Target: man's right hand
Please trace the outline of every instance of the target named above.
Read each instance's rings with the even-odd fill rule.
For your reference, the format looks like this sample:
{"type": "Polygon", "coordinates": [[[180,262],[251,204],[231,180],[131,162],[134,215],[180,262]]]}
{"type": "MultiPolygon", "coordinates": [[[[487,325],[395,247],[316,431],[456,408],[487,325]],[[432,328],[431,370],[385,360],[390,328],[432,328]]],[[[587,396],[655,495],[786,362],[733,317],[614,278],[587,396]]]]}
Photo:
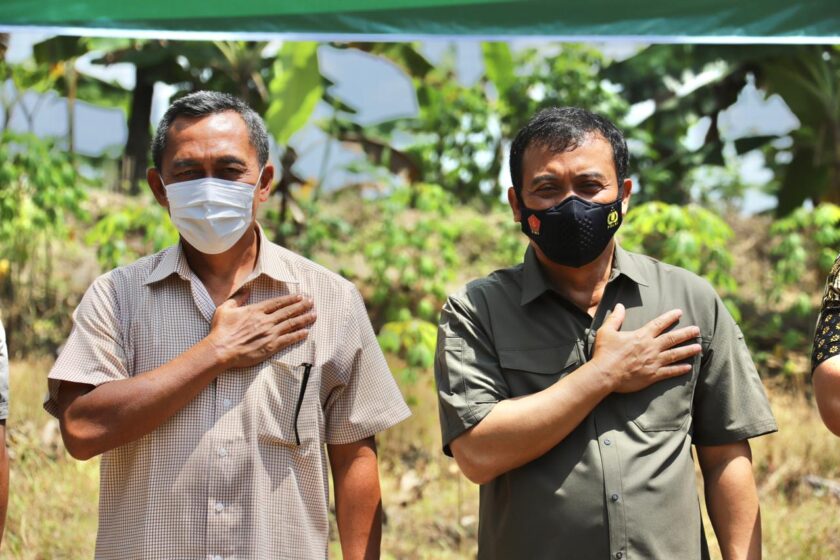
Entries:
{"type": "Polygon", "coordinates": [[[677,309],[666,312],[635,331],[623,332],[619,330],[625,317],[625,307],[619,303],[597,332],[592,360],[597,366],[599,371],[609,378],[614,392],[627,393],[641,390],[656,382],[672,377],[683,375],[691,371],[692,365],[676,363],[699,354],[703,350],[700,344],[680,345],[700,336],[700,329],[694,325],[668,332],[664,332],[681,317],[682,311],[677,309]]]}
{"type": "Polygon", "coordinates": [[[315,321],[316,315],[312,299],[299,295],[291,295],[274,298],[255,304],[245,305],[249,296],[248,289],[240,289],[217,308],[212,320],[210,333],[207,339],[217,351],[221,362],[227,368],[246,367],[260,363],[282,349],[303,340],[308,334],[308,327],[315,321]]]}

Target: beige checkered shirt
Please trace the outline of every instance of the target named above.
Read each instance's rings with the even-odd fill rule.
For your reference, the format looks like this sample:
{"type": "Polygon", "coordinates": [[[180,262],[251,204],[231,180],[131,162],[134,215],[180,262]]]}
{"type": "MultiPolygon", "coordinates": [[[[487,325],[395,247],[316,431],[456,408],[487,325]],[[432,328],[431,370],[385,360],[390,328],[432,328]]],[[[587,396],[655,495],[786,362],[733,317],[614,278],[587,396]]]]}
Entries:
{"type": "MultiPolygon", "coordinates": [[[[328,477],[324,443],[341,444],[360,440],[394,425],[410,415],[379,348],[360,294],[350,282],[298,255],[267,241],[261,231],[261,248],[256,268],[248,280],[252,287],[249,304],[294,292],[313,296],[318,317],[306,340],[283,350],[258,366],[228,370],[203,390],[192,402],[148,435],[102,455],[97,559],[308,559],[328,556],[328,477]]],[[[215,307],[207,291],[189,267],[179,245],[102,275],[88,290],[74,314],[74,327],[65,347],[49,375],[50,396],[44,407],[55,416],[57,388],[62,380],[95,385],[139,375],[167,363],[208,335],[215,307]]]]}

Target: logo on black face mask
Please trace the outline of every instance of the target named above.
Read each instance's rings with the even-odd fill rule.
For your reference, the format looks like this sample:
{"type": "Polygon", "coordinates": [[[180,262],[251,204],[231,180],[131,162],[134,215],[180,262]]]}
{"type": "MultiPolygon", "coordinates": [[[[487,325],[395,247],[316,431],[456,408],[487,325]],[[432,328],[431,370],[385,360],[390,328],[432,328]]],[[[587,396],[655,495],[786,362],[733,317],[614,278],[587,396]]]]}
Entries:
{"type": "Polygon", "coordinates": [[[608,228],[613,228],[617,226],[619,222],[619,216],[617,211],[614,209],[607,215],[607,224],[608,228]]]}
{"type": "Polygon", "coordinates": [[[528,223],[532,234],[536,235],[540,235],[540,229],[541,223],[538,217],[532,214],[532,215],[528,217],[528,223]]]}

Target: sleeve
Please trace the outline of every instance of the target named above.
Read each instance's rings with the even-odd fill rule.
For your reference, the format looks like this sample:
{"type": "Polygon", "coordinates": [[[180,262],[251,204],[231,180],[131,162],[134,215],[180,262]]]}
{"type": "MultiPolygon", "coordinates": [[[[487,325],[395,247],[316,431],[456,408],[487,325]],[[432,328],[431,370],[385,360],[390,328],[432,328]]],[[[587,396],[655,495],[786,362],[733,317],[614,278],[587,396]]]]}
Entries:
{"type": "Polygon", "coordinates": [[[0,323],[0,420],[4,420],[8,418],[9,398],[9,369],[8,348],[7,350],[5,332],[1,321],[0,323]]]}
{"type": "Polygon", "coordinates": [[[450,443],[460,435],[480,422],[498,402],[510,397],[510,392],[502,371],[492,340],[481,325],[477,311],[465,298],[452,296],[448,299],[442,310],[439,326],[435,365],[435,376],[438,393],[440,420],[444,453],[451,456],[450,443]]]}
{"type": "Polygon", "coordinates": [[[393,426],[409,417],[411,412],[404,400],[377,341],[362,298],[354,286],[349,297],[350,303],[343,334],[344,340],[340,350],[341,358],[339,362],[343,371],[337,372],[343,381],[331,394],[325,407],[326,427],[326,443],[331,444],[347,444],[367,438],[393,426]]]}
{"type": "Polygon", "coordinates": [[[820,312],[816,325],[811,364],[811,372],[823,362],[835,356],[840,355],[840,255],[838,255],[827,279],[820,312]]]}
{"type": "Polygon", "coordinates": [[[107,382],[128,378],[129,372],[123,341],[123,331],[119,318],[119,308],[115,288],[109,276],[105,275],[97,279],[87,291],[73,314],[73,326],[70,336],[60,353],[48,377],[49,394],[44,404],[46,411],[55,416],[58,412],[56,400],[60,383],[65,381],[96,386],[107,382]]]}
{"type": "Polygon", "coordinates": [[[763,385],[753,362],[741,331],[719,297],[714,295],[714,311],[711,331],[703,333],[703,352],[694,400],[693,429],[693,440],[696,445],[722,445],[736,442],[776,431],[777,427],[763,385]]]}

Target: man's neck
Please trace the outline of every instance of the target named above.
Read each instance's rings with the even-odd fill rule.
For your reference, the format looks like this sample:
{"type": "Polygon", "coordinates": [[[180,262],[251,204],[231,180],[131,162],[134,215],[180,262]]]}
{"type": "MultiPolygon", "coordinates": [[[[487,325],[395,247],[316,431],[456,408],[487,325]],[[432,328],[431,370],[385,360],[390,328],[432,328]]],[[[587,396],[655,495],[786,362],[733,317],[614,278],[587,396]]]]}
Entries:
{"type": "Polygon", "coordinates": [[[571,267],[559,265],[537,252],[538,259],[555,291],[579,308],[593,317],[601,300],[612,270],[615,247],[615,240],[613,239],[599,256],[593,261],[581,267],[571,267]]]}
{"type": "Polygon", "coordinates": [[[256,266],[260,248],[260,238],[255,224],[227,251],[215,255],[202,253],[181,240],[184,254],[191,269],[202,282],[214,302],[217,306],[230,297],[243,283],[256,266]]]}

